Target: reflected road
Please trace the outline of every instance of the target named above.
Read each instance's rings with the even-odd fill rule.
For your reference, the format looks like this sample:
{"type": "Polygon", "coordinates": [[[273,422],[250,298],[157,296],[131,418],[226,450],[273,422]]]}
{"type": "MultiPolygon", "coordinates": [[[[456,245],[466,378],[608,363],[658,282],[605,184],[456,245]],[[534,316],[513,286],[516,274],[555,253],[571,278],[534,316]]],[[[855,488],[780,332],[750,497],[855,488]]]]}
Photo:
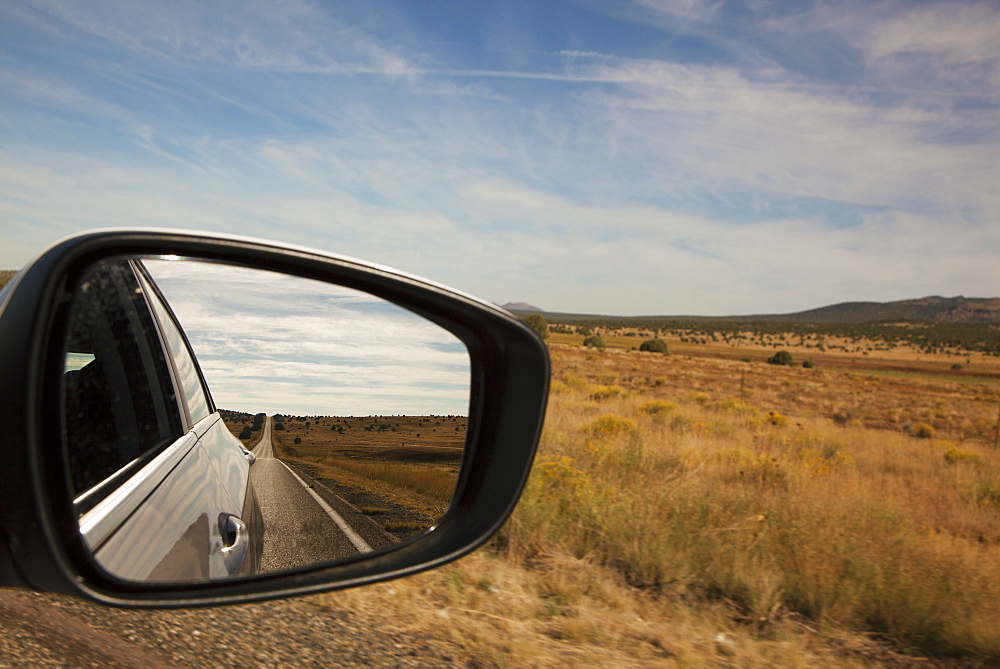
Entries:
{"type": "Polygon", "coordinates": [[[274,456],[272,444],[272,418],[268,415],[262,427],[263,435],[254,452],[258,460],[250,467],[251,479],[255,488],[265,525],[264,541],[261,570],[265,572],[301,567],[343,558],[371,550],[361,537],[331,508],[315,496],[287,466],[274,456]]]}

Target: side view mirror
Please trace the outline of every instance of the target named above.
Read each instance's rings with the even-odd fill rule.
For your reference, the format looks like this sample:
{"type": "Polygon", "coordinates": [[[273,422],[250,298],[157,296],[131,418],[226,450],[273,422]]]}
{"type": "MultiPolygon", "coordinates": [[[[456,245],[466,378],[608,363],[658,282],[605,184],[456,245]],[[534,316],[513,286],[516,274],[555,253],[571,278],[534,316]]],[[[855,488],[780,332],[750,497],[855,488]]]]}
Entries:
{"type": "Polygon", "coordinates": [[[456,559],[485,542],[509,516],[525,482],[540,432],[549,375],[547,350],[533,332],[500,308],[421,279],[351,259],[266,242],[188,232],[112,231],[87,232],[55,244],[21,272],[0,296],[0,429],[5,436],[4,468],[0,473],[0,585],[69,593],[116,605],[150,607],[237,603],[355,586],[414,573],[456,559]]]}

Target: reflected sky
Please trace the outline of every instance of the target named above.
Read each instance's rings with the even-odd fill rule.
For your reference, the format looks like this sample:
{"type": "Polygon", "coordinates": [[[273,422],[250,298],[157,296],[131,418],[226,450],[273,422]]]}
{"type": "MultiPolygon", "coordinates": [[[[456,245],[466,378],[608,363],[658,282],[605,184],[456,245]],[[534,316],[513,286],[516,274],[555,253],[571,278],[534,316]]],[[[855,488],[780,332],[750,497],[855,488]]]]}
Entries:
{"type": "Polygon", "coordinates": [[[465,346],[449,332],[412,313],[371,295],[334,285],[270,272],[192,261],[145,260],[146,265],[177,316],[194,349],[219,409],[302,415],[467,415],[470,379],[469,360],[465,346]]]}

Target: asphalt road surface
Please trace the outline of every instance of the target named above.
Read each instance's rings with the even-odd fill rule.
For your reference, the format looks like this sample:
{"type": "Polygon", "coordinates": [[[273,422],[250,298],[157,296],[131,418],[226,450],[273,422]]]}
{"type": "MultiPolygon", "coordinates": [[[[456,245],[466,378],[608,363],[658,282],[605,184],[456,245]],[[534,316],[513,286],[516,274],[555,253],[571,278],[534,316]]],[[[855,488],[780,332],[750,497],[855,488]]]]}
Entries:
{"type": "Polygon", "coordinates": [[[347,557],[371,550],[367,542],[338,513],[306,486],[287,466],[274,456],[272,445],[272,419],[268,416],[262,428],[263,436],[254,451],[257,459],[250,469],[251,479],[255,488],[265,524],[264,542],[261,571],[273,571],[306,566],[347,557]]]}

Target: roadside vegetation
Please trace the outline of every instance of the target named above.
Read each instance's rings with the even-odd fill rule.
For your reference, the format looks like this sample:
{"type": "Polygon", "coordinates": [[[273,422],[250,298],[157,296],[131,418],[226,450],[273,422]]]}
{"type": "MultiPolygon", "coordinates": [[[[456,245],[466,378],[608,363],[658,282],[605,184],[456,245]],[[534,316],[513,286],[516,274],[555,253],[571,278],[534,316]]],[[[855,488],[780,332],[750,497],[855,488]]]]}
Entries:
{"type": "Polygon", "coordinates": [[[274,416],[276,455],[286,461],[306,466],[319,478],[335,481],[371,491],[433,519],[439,518],[446,510],[453,494],[464,448],[466,420],[463,416],[279,416],[274,416]]]}
{"type": "MultiPolygon", "coordinates": [[[[459,649],[483,666],[615,665],[620,666],[996,666],[1000,661],[1000,452],[994,448],[1000,402],[1000,368],[977,358],[978,375],[926,373],[920,364],[901,372],[899,360],[862,370],[765,364],[767,350],[756,350],[750,360],[686,356],[669,337],[670,356],[612,347],[616,340],[607,336],[607,349],[554,343],[552,391],[540,450],[522,502],[491,547],[439,570],[379,586],[321,596],[326,607],[392,611],[392,620],[459,649]]],[[[551,342],[566,335],[551,327],[551,342]]]]}
{"type": "Polygon", "coordinates": [[[16,272],[12,270],[0,270],[0,290],[12,279],[16,272]]]}
{"type": "Polygon", "coordinates": [[[628,318],[573,318],[548,327],[551,333],[565,336],[552,338],[557,343],[578,343],[586,336],[650,338],[658,337],[684,344],[723,344],[733,347],[787,348],[793,346],[808,351],[868,354],[887,352],[897,355],[942,354],[962,357],[974,352],[1000,358],[1000,325],[993,323],[902,322],[886,323],[805,323],[728,321],[720,319],[690,319],[634,317],[628,318]]]}
{"type": "Polygon", "coordinates": [[[219,409],[220,415],[230,432],[242,442],[245,448],[252,449],[259,443],[261,436],[261,430],[265,416],[263,413],[253,414],[231,410],[219,409]]]}

